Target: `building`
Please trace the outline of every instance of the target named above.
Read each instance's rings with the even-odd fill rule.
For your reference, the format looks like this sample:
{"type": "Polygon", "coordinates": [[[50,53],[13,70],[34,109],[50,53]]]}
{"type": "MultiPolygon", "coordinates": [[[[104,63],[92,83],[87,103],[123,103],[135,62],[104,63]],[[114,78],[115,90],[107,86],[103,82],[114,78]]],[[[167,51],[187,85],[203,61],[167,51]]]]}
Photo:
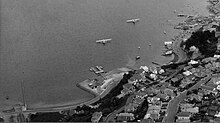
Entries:
{"type": "Polygon", "coordinates": [[[188,95],[188,99],[192,100],[201,101],[203,96],[204,95],[200,95],[202,94],[200,93],[196,94],[192,94],[188,95]]]}
{"type": "Polygon", "coordinates": [[[140,66],[140,69],[142,69],[146,72],[149,72],[149,68],[146,66],[140,66]]]}
{"type": "Polygon", "coordinates": [[[155,96],[161,99],[162,100],[169,100],[169,96],[168,96],[165,94],[159,93],[155,96]]]}
{"type": "Polygon", "coordinates": [[[196,65],[200,62],[192,60],[189,62],[187,63],[190,65],[196,65]]]}
{"type": "Polygon", "coordinates": [[[147,96],[147,93],[142,91],[138,91],[136,94],[137,97],[143,98],[147,96]]]}
{"type": "Polygon", "coordinates": [[[144,99],[140,97],[135,97],[137,98],[134,98],[133,102],[140,105],[141,104],[143,104],[141,103],[145,100],[144,99]]]}
{"type": "Polygon", "coordinates": [[[172,46],[173,42],[171,41],[166,41],[168,42],[164,42],[164,46],[168,49],[172,49],[172,46]]]}
{"type": "Polygon", "coordinates": [[[161,108],[161,112],[165,112],[164,111],[166,112],[167,111],[168,103],[162,103],[161,108]]]}
{"type": "Polygon", "coordinates": [[[134,89],[134,86],[132,84],[128,83],[124,85],[123,84],[123,88],[125,88],[131,91],[135,90],[134,89]]]}
{"type": "Polygon", "coordinates": [[[123,90],[121,90],[121,93],[122,95],[119,96],[122,97],[120,96],[124,95],[123,96],[133,92],[135,91],[135,89],[133,85],[129,83],[128,83],[124,85],[123,86],[123,90]]]}
{"type": "Polygon", "coordinates": [[[220,83],[220,77],[215,77],[217,78],[212,78],[212,80],[211,80],[214,84],[219,85],[220,83]]]}
{"type": "Polygon", "coordinates": [[[158,114],[150,114],[150,118],[154,120],[160,119],[159,118],[160,115],[158,114]]]}
{"type": "Polygon", "coordinates": [[[155,121],[149,118],[147,119],[143,119],[141,123],[155,123],[155,121]]]}
{"type": "Polygon", "coordinates": [[[179,81],[179,79],[175,77],[170,80],[174,83],[175,83],[179,81]]]}
{"type": "Polygon", "coordinates": [[[136,110],[139,105],[138,104],[130,103],[129,104],[125,106],[125,112],[134,112],[136,110]]]}
{"type": "Polygon", "coordinates": [[[170,97],[175,97],[175,95],[173,91],[173,90],[167,88],[164,90],[164,94],[165,94],[170,97]]]}
{"type": "Polygon", "coordinates": [[[119,113],[121,114],[116,114],[117,118],[117,121],[120,122],[126,121],[130,121],[135,119],[134,116],[134,114],[132,113],[119,113]]]}
{"type": "Polygon", "coordinates": [[[201,85],[201,88],[204,90],[209,92],[210,94],[214,89],[214,87],[207,86],[205,85],[201,85]]]}
{"type": "Polygon", "coordinates": [[[154,105],[150,105],[152,106],[149,106],[147,113],[150,114],[159,114],[160,110],[161,110],[161,106],[154,105]]]}
{"type": "Polygon", "coordinates": [[[102,112],[97,112],[93,113],[93,114],[91,119],[92,123],[98,123],[102,116],[102,112]]]}
{"type": "Polygon", "coordinates": [[[191,113],[187,112],[181,112],[177,114],[177,122],[190,122],[191,113]]]}
{"type": "Polygon", "coordinates": [[[148,102],[152,104],[157,104],[155,103],[159,102],[160,98],[153,96],[155,97],[149,97],[147,98],[148,102]]]}
{"type": "Polygon", "coordinates": [[[150,118],[154,120],[158,119],[160,115],[161,106],[153,105],[151,105],[148,109],[147,114],[146,112],[145,118],[150,118]]]}
{"type": "Polygon", "coordinates": [[[190,71],[186,71],[182,73],[186,76],[188,76],[192,74],[190,71]]]}
{"type": "Polygon", "coordinates": [[[177,88],[170,85],[166,88],[173,90],[173,92],[178,90],[177,89],[177,88]]]}

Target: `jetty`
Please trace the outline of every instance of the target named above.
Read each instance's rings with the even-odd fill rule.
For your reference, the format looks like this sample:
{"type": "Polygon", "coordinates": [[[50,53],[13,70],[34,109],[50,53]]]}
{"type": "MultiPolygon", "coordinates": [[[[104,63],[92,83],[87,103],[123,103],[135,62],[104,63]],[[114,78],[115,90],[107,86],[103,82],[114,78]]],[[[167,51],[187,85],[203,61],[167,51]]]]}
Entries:
{"type": "Polygon", "coordinates": [[[98,75],[102,73],[104,73],[103,67],[101,66],[94,66],[96,67],[92,67],[89,69],[92,73],[93,72],[98,75]]]}
{"type": "MultiPolygon", "coordinates": [[[[110,88],[111,88],[117,85],[123,77],[124,74],[130,71],[132,71],[132,69],[124,67],[122,68],[115,69],[113,70],[102,74],[102,76],[98,76],[93,78],[87,79],[81,82],[77,83],[77,87],[78,87],[90,93],[95,96],[95,97],[100,95],[110,88]]],[[[91,69],[93,68],[101,71],[103,69],[102,66],[96,66],[96,68],[92,67],[91,69]]]]}

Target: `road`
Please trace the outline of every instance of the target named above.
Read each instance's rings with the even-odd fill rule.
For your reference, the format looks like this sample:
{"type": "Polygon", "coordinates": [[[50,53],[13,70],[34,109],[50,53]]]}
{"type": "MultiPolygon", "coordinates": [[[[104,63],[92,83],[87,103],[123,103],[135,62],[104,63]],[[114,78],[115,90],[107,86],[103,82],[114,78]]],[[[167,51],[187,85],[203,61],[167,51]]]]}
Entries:
{"type": "MultiPolygon", "coordinates": [[[[167,115],[168,116],[164,117],[163,122],[173,122],[175,121],[175,117],[178,110],[178,106],[180,102],[184,100],[187,96],[187,94],[186,96],[187,92],[186,90],[183,92],[178,96],[172,99],[169,103],[167,111],[167,115]]],[[[195,85],[188,89],[189,91],[195,89],[199,88],[201,85],[201,84],[205,83],[211,79],[212,77],[213,76],[209,75],[207,77],[201,80],[195,84],[195,85]]]]}

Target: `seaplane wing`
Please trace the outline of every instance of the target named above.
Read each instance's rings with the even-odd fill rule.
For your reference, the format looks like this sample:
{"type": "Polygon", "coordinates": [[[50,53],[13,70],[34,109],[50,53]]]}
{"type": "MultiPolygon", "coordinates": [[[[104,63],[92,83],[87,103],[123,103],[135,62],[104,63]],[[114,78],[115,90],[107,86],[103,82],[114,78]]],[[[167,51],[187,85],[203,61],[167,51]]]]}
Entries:
{"type": "Polygon", "coordinates": [[[135,18],[137,19],[130,19],[125,22],[130,23],[134,23],[135,25],[135,23],[140,21],[140,18],[135,18]]]}
{"type": "Polygon", "coordinates": [[[103,39],[101,40],[97,40],[96,43],[100,43],[105,44],[108,42],[109,42],[113,39],[103,39]]]}

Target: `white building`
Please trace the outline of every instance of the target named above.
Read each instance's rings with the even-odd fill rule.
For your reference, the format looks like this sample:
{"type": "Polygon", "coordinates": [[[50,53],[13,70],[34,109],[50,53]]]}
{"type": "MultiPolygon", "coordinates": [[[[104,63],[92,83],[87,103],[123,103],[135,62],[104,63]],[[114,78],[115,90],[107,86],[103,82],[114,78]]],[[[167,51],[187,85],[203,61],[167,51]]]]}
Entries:
{"type": "Polygon", "coordinates": [[[188,76],[192,74],[190,71],[186,71],[182,73],[186,76],[188,76]]]}
{"type": "Polygon", "coordinates": [[[187,64],[191,65],[189,64],[194,65],[199,63],[200,62],[193,60],[192,60],[187,64]]]}

